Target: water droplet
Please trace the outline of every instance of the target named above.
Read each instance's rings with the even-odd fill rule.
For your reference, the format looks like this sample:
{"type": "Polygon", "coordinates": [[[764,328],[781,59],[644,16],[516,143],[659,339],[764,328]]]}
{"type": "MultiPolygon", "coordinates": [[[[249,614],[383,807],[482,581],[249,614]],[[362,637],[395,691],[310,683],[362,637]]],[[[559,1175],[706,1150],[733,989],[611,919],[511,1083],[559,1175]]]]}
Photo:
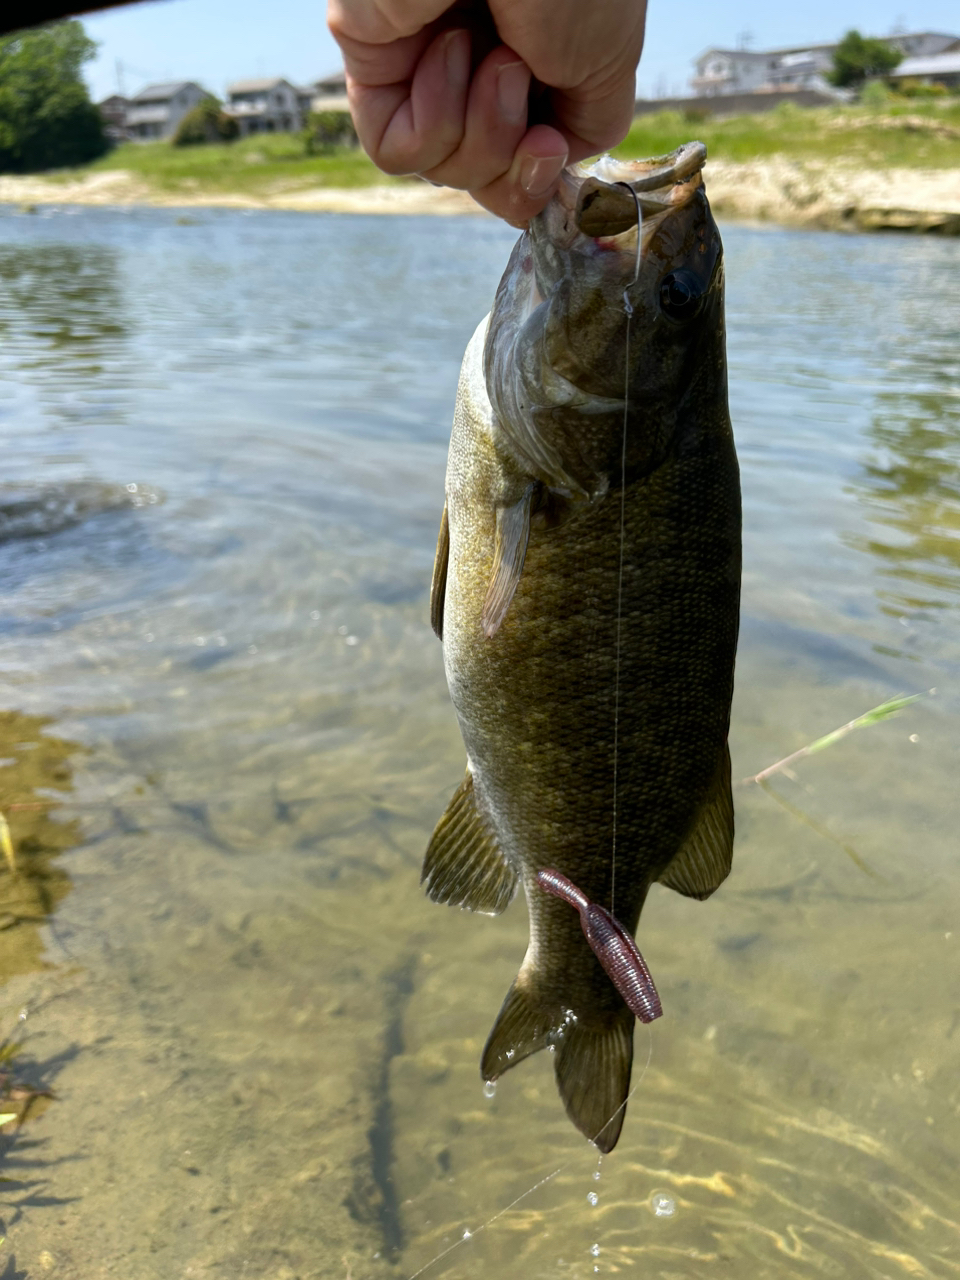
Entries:
{"type": "Polygon", "coordinates": [[[248,651],[250,654],[254,654],[258,653],[258,647],[254,644],[248,645],[248,651]]]}
{"type": "Polygon", "coordinates": [[[592,1176],[595,1181],[599,1181],[601,1176],[600,1169],[594,1172],[592,1176]]]}
{"type": "Polygon", "coordinates": [[[489,1099],[494,1097],[496,1092],[496,1081],[485,1081],[483,1087],[484,1096],[489,1099]]]}
{"type": "Polygon", "coordinates": [[[600,1247],[598,1243],[594,1243],[590,1248],[590,1252],[592,1256],[596,1257],[600,1255],[600,1247]]]}
{"type": "Polygon", "coordinates": [[[341,635],[346,635],[348,631],[348,627],[344,625],[338,627],[338,633],[341,635]]]}
{"type": "Polygon", "coordinates": [[[202,647],[206,645],[206,641],[205,637],[201,636],[196,636],[194,642],[196,646],[202,647]]]}
{"type": "Polygon", "coordinates": [[[506,1050],[506,1056],[508,1060],[512,1060],[515,1055],[515,1050],[511,1049],[506,1050]]]}
{"type": "Polygon", "coordinates": [[[590,1205],[597,1206],[599,1198],[596,1192],[591,1191],[587,1195],[587,1200],[590,1205]]]}
{"type": "Polygon", "coordinates": [[[650,1202],[651,1208],[655,1216],[660,1217],[671,1217],[675,1215],[677,1207],[674,1199],[664,1192],[656,1191],[651,1195],[650,1202]]]}
{"type": "Polygon", "coordinates": [[[153,633],[147,632],[144,636],[145,641],[152,642],[155,638],[153,633]]]}
{"type": "Polygon", "coordinates": [[[347,635],[345,639],[345,643],[349,646],[356,646],[359,642],[357,635],[347,635]]]}
{"type": "Polygon", "coordinates": [[[469,1229],[465,1229],[462,1238],[466,1241],[472,1237],[472,1233],[469,1229]]]}
{"type": "Polygon", "coordinates": [[[909,741],[914,744],[919,742],[919,735],[915,733],[910,735],[909,736],[909,741]]]}
{"type": "Polygon", "coordinates": [[[315,620],[319,620],[320,616],[320,610],[312,610],[309,615],[311,619],[315,620]]]}
{"type": "Polygon", "coordinates": [[[138,487],[136,483],[130,483],[125,486],[127,491],[131,493],[136,493],[138,487]]]}
{"type": "Polygon", "coordinates": [[[19,1021],[23,1022],[27,1020],[28,1014],[28,1009],[25,1007],[20,1010],[18,1017],[19,1021]]]}
{"type": "Polygon", "coordinates": [[[556,1046],[555,1044],[551,1044],[548,1046],[550,1054],[554,1054],[556,1051],[556,1046]]]}

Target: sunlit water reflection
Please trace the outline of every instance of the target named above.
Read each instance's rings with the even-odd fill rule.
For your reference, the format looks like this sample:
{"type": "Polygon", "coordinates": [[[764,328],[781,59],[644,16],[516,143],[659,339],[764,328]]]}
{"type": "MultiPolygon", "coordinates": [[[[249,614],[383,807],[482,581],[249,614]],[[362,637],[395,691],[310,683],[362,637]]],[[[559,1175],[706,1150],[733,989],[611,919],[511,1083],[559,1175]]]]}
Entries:
{"type": "Polygon", "coordinates": [[[0,585],[1,797],[21,859],[0,887],[4,1032],[27,1010],[24,1068],[58,1097],[7,1146],[0,1214],[18,1274],[145,1277],[406,1277],[458,1242],[427,1274],[537,1278],[633,1272],[667,1277],[956,1276],[960,1271],[960,1131],[956,757],[960,511],[960,244],[726,229],[731,394],[745,489],[744,617],[732,740],[736,772],[747,775],[895,693],[939,690],[899,718],[852,736],[774,783],[799,818],[757,788],[740,787],[735,874],[706,905],[654,888],[643,917],[643,942],[667,1015],[637,1037],[638,1085],[619,1147],[602,1165],[563,1118],[547,1054],[528,1061],[485,1098],[476,1069],[481,1046],[526,943],[523,903],[495,921],[429,905],[416,884],[421,851],[464,762],[425,608],[459,358],[504,266],[513,234],[491,221],[97,211],[0,218],[0,585]],[[560,1173],[482,1230],[489,1218],[559,1167],[560,1173]]]}

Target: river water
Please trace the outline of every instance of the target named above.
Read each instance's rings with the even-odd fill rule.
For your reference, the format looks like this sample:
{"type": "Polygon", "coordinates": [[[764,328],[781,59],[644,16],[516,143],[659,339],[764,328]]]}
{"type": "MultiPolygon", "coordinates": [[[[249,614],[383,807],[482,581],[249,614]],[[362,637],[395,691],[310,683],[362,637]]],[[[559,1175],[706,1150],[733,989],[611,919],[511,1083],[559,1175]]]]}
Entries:
{"type": "Polygon", "coordinates": [[[664,1277],[954,1277],[960,1274],[960,895],[957,794],[960,555],[960,242],[726,227],[731,398],[746,497],[743,622],[731,740],[736,777],[747,776],[897,693],[938,691],[772,779],[777,795],[741,784],[734,874],[709,902],[693,902],[653,886],[641,933],[667,1016],[637,1034],[636,1088],[619,1147],[602,1164],[564,1118],[545,1053],[507,1074],[489,1100],[478,1077],[479,1052],[526,945],[523,900],[497,920],[432,906],[417,885],[428,834],[463,772],[463,752],[426,610],[458,362],[506,263],[513,233],[489,219],[364,218],[213,211],[8,210],[0,219],[0,805],[10,822],[18,865],[0,871],[0,1031],[22,1045],[6,1082],[54,1091],[0,1137],[3,1276],[406,1279],[416,1273],[502,1280],[623,1274],[664,1277]]]}

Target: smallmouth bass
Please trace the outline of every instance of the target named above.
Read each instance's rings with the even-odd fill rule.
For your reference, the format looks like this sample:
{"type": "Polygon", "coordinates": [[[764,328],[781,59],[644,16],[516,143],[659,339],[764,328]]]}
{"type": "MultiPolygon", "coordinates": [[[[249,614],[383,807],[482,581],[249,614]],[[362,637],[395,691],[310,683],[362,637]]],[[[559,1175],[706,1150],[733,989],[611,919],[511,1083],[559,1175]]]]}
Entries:
{"type": "Polygon", "coordinates": [[[741,514],[738,469],[727,404],[722,245],[702,184],[705,148],[693,142],[658,160],[626,163],[609,158],[567,170],[558,193],[514,247],[491,312],[467,346],[457,398],[431,599],[431,621],[443,643],[445,670],[468,756],[467,775],[434,831],[421,878],[432,900],[493,915],[505,909],[522,880],[530,909],[530,944],[482,1054],[481,1073],[490,1082],[540,1048],[552,1046],[558,1088],[571,1121],[604,1152],[613,1149],[621,1131],[632,1066],[634,1016],[601,966],[569,904],[543,890],[537,876],[559,873],[633,935],[653,881],[695,898],[709,897],[730,871],[734,835],[728,735],[739,612],[741,514]]]}

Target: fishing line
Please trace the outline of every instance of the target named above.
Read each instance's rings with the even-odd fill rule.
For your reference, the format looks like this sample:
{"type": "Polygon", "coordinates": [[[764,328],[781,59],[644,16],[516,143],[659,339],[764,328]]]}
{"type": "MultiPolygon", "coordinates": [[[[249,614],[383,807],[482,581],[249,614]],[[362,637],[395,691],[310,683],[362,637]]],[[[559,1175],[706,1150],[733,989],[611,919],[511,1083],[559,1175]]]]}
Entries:
{"type": "MultiPolygon", "coordinates": [[[[407,1279],[417,1280],[437,1263],[488,1228],[528,1197],[569,1168],[577,1157],[572,1157],[537,1181],[512,1201],[497,1212],[474,1230],[467,1229],[460,1238],[432,1258],[407,1279]]],[[[651,1064],[652,1059],[653,1037],[651,1032],[648,1039],[648,1056],[642,1071],[627,1096],[604,1124],[594,1137],[598,1137],[616,1118],[628,1104],[642,1083],[651,1064]]]]}
{"type": "Polygon", "coordinates": [[[624,386],[624,406],[622,432],[621,465],[620,528],[615,653],[615,693],[614,716],[612,835],[610,913],[615,916],[616,856],[617,850],[619,724],[623,576],[625,545],[626,466],[629,407],[631,325],[634,312],[629,293],[639,278],[641,259],[642,210],[636,191],[628,183],[621,183],[630,193],[635,203],[637,216],[637,239],[634,275],[622,292],[623,308],[626,316],[624,386]]]}

